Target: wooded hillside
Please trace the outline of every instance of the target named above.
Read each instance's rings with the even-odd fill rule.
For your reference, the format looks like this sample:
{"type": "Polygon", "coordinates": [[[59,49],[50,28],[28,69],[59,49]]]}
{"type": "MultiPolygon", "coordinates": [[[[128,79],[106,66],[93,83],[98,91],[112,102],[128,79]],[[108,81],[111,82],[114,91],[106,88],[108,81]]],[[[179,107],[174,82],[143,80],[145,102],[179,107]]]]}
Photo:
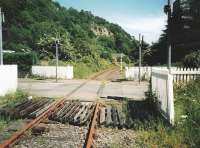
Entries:
{"type": "Polygon", "coordinates": [[[130,56],[128,57],[133,60],[137,44],[137,41],[127,33],[119,26],[108,22],[102,18],[95,16],[90,12],[86,11],[78,11],[72,8],[67,9],[67,8],[60,6],[60,4],[51,0],[4,0],[0,1],[0,5],[2,9],[5,14],[5,22],[3,26],[4,44],[4,49],[9,50],[13,50],[19,52],[27,52],[34,51],[38,53],[40,59],[50,59],[54,58],[55,50],[54,44],[57,37],[60,41],[60,59],[67,61],[81,61],[83,62],[92,61],[96,62],[98,58],[111,59],[111,53],[123,53],[130,56]]]}

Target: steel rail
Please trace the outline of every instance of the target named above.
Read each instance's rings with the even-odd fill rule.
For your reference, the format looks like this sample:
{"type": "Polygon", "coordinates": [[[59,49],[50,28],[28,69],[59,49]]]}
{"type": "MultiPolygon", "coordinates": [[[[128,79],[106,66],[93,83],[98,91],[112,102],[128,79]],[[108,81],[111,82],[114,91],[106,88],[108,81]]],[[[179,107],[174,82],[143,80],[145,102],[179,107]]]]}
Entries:
{"type": "MultiPolygon", "coordinates": [[[[100,75],[104,73],[109,70],[105,70],[105,71],[100,72],[96,74],[86,81],[84,82],[79,86],[72,91],[66,96],[60,99],[53,102],[52,104],[48,109],[48,110],[43,113],[39,116],[33,120],[20,130],[16,132],[7,140],[5,140],[1,145],[0,143],[0,148],[8,148],[14,145],[25,133],[27,131],[37,125],[41,122],[46,119],[59,107],[64,103],[64,101],[77,91],[86,84],[90,81],[94,79],[100,75]]],[[[98,102],[95,108],[95,112],[96,114],[97,109],[99,106],[98,102]]],[[[92,129],[94,128],[92,123],[92,129]]],[[[94,113],[95,117],[97,117],[96,116],[94,113]]],[[[113,69],[112,67],[111,69],[113,69]]],[[[94,120],[94,117],[93,118],[94,120]]]]}
{"type": "Polygon", "coordinates": [[[87,136],[85,143],[84,148],[92,148],[92,147],[94,143],[94,137],[96,132],[97,124],[97,120],[99,109],[100,103],[98,102],[97,101],[96,105],[92,118],[89,128],[87,136]]]}

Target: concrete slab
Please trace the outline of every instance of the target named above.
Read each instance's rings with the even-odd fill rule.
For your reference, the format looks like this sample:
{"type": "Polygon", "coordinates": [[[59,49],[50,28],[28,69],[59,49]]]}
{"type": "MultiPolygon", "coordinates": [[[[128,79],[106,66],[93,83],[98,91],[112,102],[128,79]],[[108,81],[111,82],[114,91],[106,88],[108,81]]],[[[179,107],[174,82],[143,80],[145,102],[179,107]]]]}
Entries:
{"type": "MultiPolygon", "coordinates": [[[[43,80],[23,79],[19,79],[18,85],[18,89],[19,88],[29,93],[30,95],[44,97],[48,97],[57,98],[66,96],[82,84],[88,80],[61,80],[57,83],[53,80],[43,80]]],[[[130,98],[136,100],[143,100],[145,97],[145,93],[148,89],[148,83],[146,82],[142,82],[139,86],[139,82],[125,81],[123,82],[107,82],[104,87],[102,91],[101,97],[113,96],[130,98]]],[[[87,100],[92,101],[97,99],[98,97],[98,91],[102,83],[101,81],[91,80],[93,81],[90,81],[74,93],[70,98],[71,99],[87,100]]]]}
{"type": "Polygon", "coordinates": [[[94,100],[98,99],[98,97],[97,93],[99,88],[101,84],[101,82],[99,81],[89,81],[87,84],[82,87],[75,93],[69,98],[73,99],[86,100],[94,100]]]}
{"type": "Polygon", "coordinates": [[[148,83],[146,82],[141,82],[141,84],[137,83],[139,82],[129,81],[124,81],[122,82],[110,82],[106,83],[104,90],[103,88],[103,92],[101,96],[101,97],[105,98],[109,96],[123,97],[135,100],[141,100],[145,99],[145,92],[148,91],[148,83]]]}
{"type": "Polygon", "coordinates": [[[67,95],[76,88],[86,81],[87,80],[59,80],[58,84],[57,82],[56,84],[55,80],[42,80],[24,79],[19,79],[18,84],[18,88],[29,93],[30,95],[44,97],[52,97],[56,98],[65,96],[67,95]]]}

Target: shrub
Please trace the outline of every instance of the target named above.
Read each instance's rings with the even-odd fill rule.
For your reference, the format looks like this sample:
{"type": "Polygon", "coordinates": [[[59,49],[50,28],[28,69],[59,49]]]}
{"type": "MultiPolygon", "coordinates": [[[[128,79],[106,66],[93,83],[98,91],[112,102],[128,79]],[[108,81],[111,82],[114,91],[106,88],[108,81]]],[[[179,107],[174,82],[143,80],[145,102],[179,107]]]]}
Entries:
{"type": "Polygon", "coordinates": [[[32,65],[37,64],[39,60],[36,53],[35,52],[32,52],[28,53],[8,53],[4,54],[4,63],[7,64],[17,64],[20,71],[29,72],[31,68],[32,65]]]}
{"type": "Polygon", "coordinates": [[[188,55],[186,55],[183,61],[184,66],[187,67],[196,68],[200,67],[200,51],[196,51],[188,55]]]}

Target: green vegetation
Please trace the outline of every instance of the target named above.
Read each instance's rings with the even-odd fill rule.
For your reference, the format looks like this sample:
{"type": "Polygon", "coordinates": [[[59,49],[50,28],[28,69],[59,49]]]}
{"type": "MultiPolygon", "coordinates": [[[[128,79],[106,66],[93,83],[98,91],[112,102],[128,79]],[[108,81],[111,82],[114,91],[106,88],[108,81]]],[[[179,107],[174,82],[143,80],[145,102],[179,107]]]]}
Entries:
{"type": "Polygon", "coordinates": [[[39,61],[39,60],[36,53],[32,52],[26,53],[22,53],[18,52],[20,53],[10,53],[12,54],[8,53],[4,54],[4,63],[9,64],[17,64],[20,71],[27,71],[29,72],[31,68],[31,66],[38,63],[39,61]]]}
{"type": "Polygon", "coordinates": [[[137,134],[137,138],[136,141],[140,146],[145,147],[188,147],[197,148],[200,144],[200,89],[200,80],[198,79],[197,81],[191,82],[185,86],[180,86],[175,89],[175,101],[176,123],[174,127],[172,127],[165,122],[162,118],[158,117],[152,116],[153,118],[149,120],[142,123],[136,130],[137,134]]]}
{"type": "Polygon", "coordinates": [[[0,100],[0,106],[5,106],[5,105],[9,107],[11,107],[15,105],[17,103],[19,103],[24,100],[27,99],[28,96],[29,95],[24,92],[20,90],[17,90],[15,93],[9,94],[6,95],[2,97],[1,95],[0,100]]]}
{"type": "MultiPolygon", "coordinates": [[[[59,65],[62,66],[73,65],[74,67],[74,77],[78,79],[88,78],[89,77],[95,73],[99,72],[100,71],[104,70],[113,66],[114,64],[111,62],[105,59],[99,59],[98,61],[92,60],[94,61],[89,61],[89,59],[82,62],[71,62],[59,61],[59,65]]],[[[51,66],[55,66],[56,64],[56,60],[46,61],[42,60],[41,63],[41,65],[45,66],[49,65],[51,66]]],[[[42,79],[45,79],[41,77],[39,77],[42,79]]]]}
{"type": "MultiPolygon", "coordinates": [[[[10,126],[12,125],[16,125],[16,126],[21,124],[21,120],[19,119],[11,119],[10,116],[7,116],[1,115],[1,111],[0,113],[0,142],[3,140],[7,139],[8,138],[12,135],[13,131],[8,131],[4,130],[6,129],[10,126]]],[[[28,95],[20,90],[17,90],[16,93],[10,94],[5,95],[4,97],[0,97],[0,110],[2,106],[7,107],[12,107],[18,103],[22,102],[23,100],[27,99],[27,97],[28,95]]]]}
{"type": "MultiPolygon", "coordinates": [[[[79,74],[75,72],[75,76],[82,78],[89,74],[107,66],[107,63],[112,62],[112,53],[124,53],[126,56],[126,61],[133,59],[138,42],[121,28],[120,26],[108,22],[102,18],[95,16],[90,12],[82,10],[78,11],[72,8],[61,7],[59,3],[52,0],[20,0],[20,2],[13,0],[8,0],[4,1],[0,1],[0,5],[5,15],[6,21],[3,26],[4,30],[3,32],[4,38],[4,49],[12,50],[24,53],[35,52],[38,56],[39,60],[52,61],[55,57],[55,44],[56,40],[59,40],[59,60],[70,63],[75,63],[80,69],[75,71],[83,72],[82,67],[86,72],[79,74]],[[89,67],[93,69],[89,71],[89,67]],[[108,62],[104,62],[105,59],[108,62]]],[[[17,63],[13,57],[9,57],[9,60],[14,60],[12,63],[17,63]]]]}
{"type": "Polygon", "coordinates": [[[76,63],[72,64],[74,65],[74,77],[77,78],[87,78],[93,74],[102,70],[106,69],[111,66],[111,63],[108,61],[101,59],[103,60],[100,60],[98,65],[95,65],[91,63],[76,63]]]}

